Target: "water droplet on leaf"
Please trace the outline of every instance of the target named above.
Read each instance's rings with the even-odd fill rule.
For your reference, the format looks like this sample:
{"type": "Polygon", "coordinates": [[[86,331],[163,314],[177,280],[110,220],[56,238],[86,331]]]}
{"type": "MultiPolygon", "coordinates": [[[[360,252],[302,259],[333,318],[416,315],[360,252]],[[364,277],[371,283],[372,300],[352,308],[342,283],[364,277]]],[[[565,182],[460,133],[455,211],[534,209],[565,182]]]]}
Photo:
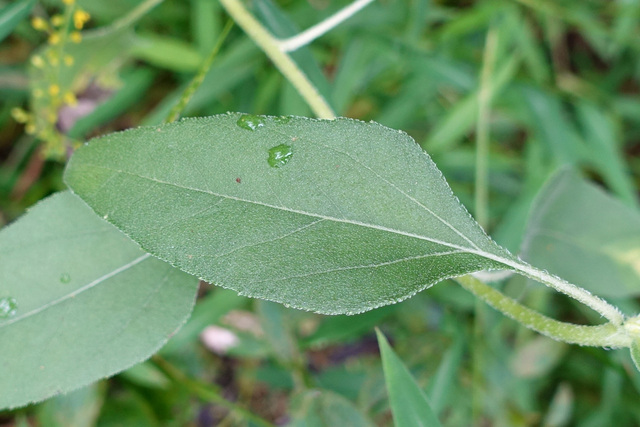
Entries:
{"type": "Polygon", "coordinates": [[[4,319],[7,318],[12,317],[16,314],[18,306],[17,302],[14,298],[8,297],[0,298],[0,319],[4,319]]]}
{"type": "Polygon", "coordinates": [[[71,277],[70,274],[65,272],[60,277],[60,282],[66,284],[70,282],[71,281],[71,277]]]}
{"type": "Polygon", "coordinates": [[[293,154],[292,147],[288,145],[284,144],[280,144],[280,145],[273,147],[269,150],[268,162],[269,166],[276,168],[282,167],[288,163],[291,158],[293,154]]]}
{"type": "Polygon", "coordinates": [[[291,120],[291,116],[278,116],[280,117],[275,117],[274,120],[277,124],[286,124],[290,122],[291,120]]]}
{"type": "Polygon", "coordinates": [[[262,117],[254,115],[244,114],[238,119],[237,124],[240,127],[244,129],[254,131],[261,127],[265,126],[264,120],[262,117]]]}

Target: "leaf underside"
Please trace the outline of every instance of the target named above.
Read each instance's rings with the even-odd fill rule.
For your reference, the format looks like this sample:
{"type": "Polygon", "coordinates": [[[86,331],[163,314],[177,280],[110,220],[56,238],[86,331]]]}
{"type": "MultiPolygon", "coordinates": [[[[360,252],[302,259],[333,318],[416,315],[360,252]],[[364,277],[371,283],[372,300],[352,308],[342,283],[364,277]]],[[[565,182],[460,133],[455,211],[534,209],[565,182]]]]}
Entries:
{"type": "Polygon", "coordinates": [[[583,179],[573,169],[563,169],[547,183],[538,198],[531,212],[522,252],[527,261],[544,268],[595,294],[607,297],[623,298],[640,295],[640,215],[596,186],[583,179]]]}
{"type": "Polygon", "coordinates": [[[514,258],[488,238],[457,200],[433,162],[407,134],[376,124],[347,119],[321,120],[228,114],[152,127],[134,129],[93,140],[75,152],[64,175],[68,185],[96,211],[154,255],[191,274],[243,294],[327,314],[356,313],[400,301],[443,279],[485,269],[505,268],[500,261],[514,258]]]}
{"type": "Polygon", "coordinates": [[[67,191],[53,196],[41,202],[15,223],[0,231],[0,298],[11,302],[15,310],[0,316],[0,408],[18,407],[78,388],[127,368],[149,357],[181,326],[191,312],[198,284],[196,279],[145,253],[133,242],[114,227],[97,217],[80,199],[67,191]]]}

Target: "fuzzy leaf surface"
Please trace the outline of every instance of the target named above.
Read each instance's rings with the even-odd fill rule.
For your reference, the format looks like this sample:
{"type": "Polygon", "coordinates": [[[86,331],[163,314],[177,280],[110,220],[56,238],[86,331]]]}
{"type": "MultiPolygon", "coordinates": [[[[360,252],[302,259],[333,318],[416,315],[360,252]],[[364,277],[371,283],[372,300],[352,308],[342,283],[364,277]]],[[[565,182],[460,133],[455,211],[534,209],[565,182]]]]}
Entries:
{"type": "Polygon", "coordinates": [[[434,163],[407,134],[380,125],[348,119],[320,120],[297,117],[271,117],[228,114],[115,133],[89,142],[75,153],[64,175],[68,185],[94,209],[154,255],[196,276],[247,295],[327,314],[359,313],[404,299],[444,279],[486,269],[505,268],[504,262],[515,264],[513,256],[490,240],[453,194],[434,163]]]}

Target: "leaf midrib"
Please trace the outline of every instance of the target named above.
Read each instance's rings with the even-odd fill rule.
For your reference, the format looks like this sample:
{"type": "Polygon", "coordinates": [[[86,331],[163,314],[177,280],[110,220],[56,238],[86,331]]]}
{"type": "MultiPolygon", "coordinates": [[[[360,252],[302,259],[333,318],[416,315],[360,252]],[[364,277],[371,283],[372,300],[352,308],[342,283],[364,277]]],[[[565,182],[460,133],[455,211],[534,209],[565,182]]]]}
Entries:
{"type": "Polygon", "coordinates": [[[72,298],[73,298],[82,293],[93,288],[99,284],[135,266],[151,256],[151,254],[147,253],[114,270],[71,292],[55,300],[34,309],[28,312],[13,318],[4,323],[0,324],[0,329],[40,313],[48,309],[72,298]]]}
{"type": "Polygon", "coordinates": [[[283,206],[278,206],[259,201],[245,199],[240,197],[217,193],[212,191],[199,188],[190,187],[185,185],[174,183],[128,171],[91,163],[85,163],[85,165],[113,172],[129,175],[134,177],[185,190],[202,193],[217,197],[228,199],[245,203],[254,204],[284,211],[331,221],[359,226],[392,233],[421,240],[426,241],[480,256],[512,267],[515,265],[512,261],[491,253],[476,249],[463,246],[416,234],[378,225],[324,215],[290,208],[283,206]]]}

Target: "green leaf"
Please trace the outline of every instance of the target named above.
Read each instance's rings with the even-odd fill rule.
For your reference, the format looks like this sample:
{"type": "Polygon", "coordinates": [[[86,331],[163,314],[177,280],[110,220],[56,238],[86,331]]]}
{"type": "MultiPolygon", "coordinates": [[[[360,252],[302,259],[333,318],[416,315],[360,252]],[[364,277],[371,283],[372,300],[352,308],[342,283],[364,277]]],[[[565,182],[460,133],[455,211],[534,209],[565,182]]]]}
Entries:
{"type": "Polygon", "coordinates": [[[138,34],[132,47],[132,54],[135,58],[143,60],[155,66],[178,72],[196,72],[203,61],[201,54],[190,44],[175,38],[168,37],[151,34],[142,35],[138,34]]]}
{"type": "Polygon", "coordinates": [[[570,169],[563,169],[546,184],[538,197],[530,216],[522,252],[524,258],[594,293],[607,297],[624,297],[640,295],[640,217],[638,213],[583,179],[570,169]]]}
{"type": "Polygon", "coordinates": [[[640,340],[638,339],[637,339],[632,342],[630,350],[631,350],[631,356],[635,366],[638,371],[640,371],[640,340]]]}
{"type": "Polygon", "coordinates": [[[309,390],[297,395],[292,399],[292,420],[288,427],[328,427],[339,426],[362,427],[369,427],[373,425],[365,418],[351,402],[341,396],[325,390],[309,390]]]}
{"type": "Polygon", "coordinates": [[[18,1],[12,2],[0,10],[0,42],[5,39],[22,20],[27,17],[37,0],[22,0],[18,1]]]}
{"type": "Polygon", "coordinates": [[[441,280],[481,270],[517,266],[519,262],[489,239],[452,193],[435,164],[407,134],[378,125],[343,118],[331,121],[292,117],[284,118],[230,114],[120,132],[95,140],[76,151],[66,171],[66,183],[96,211],[125,232],[149,252],[194,275],[249,296],[285,303],[294,307],[330,314],[356,313],[403,300],[441,280]]]}
{"type": "Polygon", "coordinates": [[[288,310],[281,305],[266,301],[257,301],[256,310],[261,327],[264,332],[264,338],[271,348],[273,356],[283,365],[288,366],[300,361],[299,349],[293,331],[293,326],[295,323],[291,321],[290,310],[288,310]]]}
{"type": "Polygon", "coordinates": [[[99,382],[74,391],[70,393],[52,398],[37,407],[37,417],[39,425],[51,427],[91,427],[95,425],[105,398],[106,386],[106,382],[99,382]]]}
{"type": "Polygon", "coordinates": [[[0,275],[2,282],[0,293],[0,340],[2,347],[0,354],[0,408],[21,406],[72,390],[125,369],[153,354],[185,321],[192,308],[197,287],[197,280],[146,254],[134,243],[112,226],[95,216],[83,202],[67,191],[53,196],[40,203],[15,223],[0,231],[0,275]]]}
{"type": "Polygon", "coordinates": [[[322,322],[312,335],[311,335],[300,340],[302,348],[319,348],[351,341],[370,333],[374,326],[378,324],[395,312],[401,306],[395,305],[381,308],[353,316],[345,316],[347,315],[324,317],[322,322]]]}
{"type": "Polygon", "coordinates": [[[424,392],[417,384],[412,376],[400,359],[395,353],[382,333],[376,330],[381,354],[383,367],[395,427],[424,426],[434,427],[441,425],[436,415],[432,409],[424,392]]]}

